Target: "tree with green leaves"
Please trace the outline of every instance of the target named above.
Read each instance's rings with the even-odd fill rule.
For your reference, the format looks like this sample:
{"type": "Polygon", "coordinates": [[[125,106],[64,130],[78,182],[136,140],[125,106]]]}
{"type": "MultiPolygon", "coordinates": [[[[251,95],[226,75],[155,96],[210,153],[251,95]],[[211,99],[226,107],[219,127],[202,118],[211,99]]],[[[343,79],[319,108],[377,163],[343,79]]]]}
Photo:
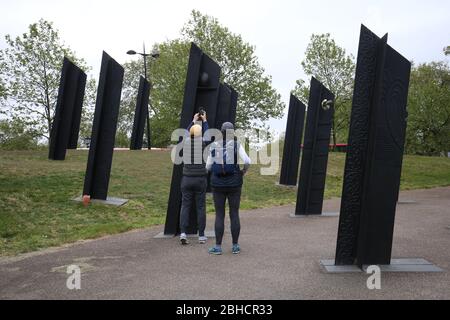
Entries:
{"type": "MultiPolygon", "coordinates": [[[[6,98],[7,97],[6,92],[6,86],[1,76],[0,77],[0,114],[2,110],[2,104],[6,98]]],[[[5,67],[5,63],[0,60],[0,75],[4,73],[5,67]]]]}
{"type": "Polygon", "coordinates": [[[134,118],[135,110],[140,78],[139,78],[142,73],[141,69],[143,68],[141,59],[128,62],[123,65],[125,71],[124,74],[123,85],[120,105],[115,143],[117,147],[130,147],[130,139],[134,118]]]}
{"type": "MultiPolygon", "coordinates": [[[[346,50],[338,46],[329,33],[317,35],[313,34],[305,53],[305,57],[301,64],[305,75],[309,77],[313,76],[327,87],[335,96],[335,111],[332,123],[332,138],[334,147],[338,140],[343,141],[347,141],[350,118],[350,112],[354,82],[355,66],[354,57],[346,53],[346,50]]],[[[299,79],[293,92],[301,101],[307,104],[309,95],[309,80],[299,79]]]]}
{"type": "MultiPolygon", "coordinates": [[[[3,99],[4,101],[6,98],[6,87],[1,81],[1,77],[0,80],[0,102],[1,104],[3,99]]],[[[1,68],[0,70],[0,75],[1,73],[1,68]]],[[[1,108],[0,106],[0,110],[1,112],[1,108]]]]}
{"type": "Polygon", "coordinates": [[[189,54],[190,44],[179,39],[175,39],[159,44],[158,48],[160,51],[160,57],[155,60],[151,60],[150,72],[150,76],[153,87],[151,98],[151,131],[159,134],[152,134],[152,140],[155,145],[160,146],[168,146],[171,136],[173,130],[179,127],[182,106],[184,93],[189,54]]]}
{"type": "Polygon", "coordinates": [[[0,83],[0,99],[2,99],[6,98],[6,89],[4,85],[0,83]]]}
{"type": "MultiPolygon", "coordinates": [[[[236,126],[243,128],[266,128],[266,122],[270,117],[280,118],[284,109],[280,96],[272,86],[270,76],[266,75],[255,54],[255,48],[244,41],[240,35],[234,34],[212,17],[193,11],[190,19],[183,27],[180,39],[170,40],[155,45],[160,53],[160,58],[148,61],[149,74],[153,87],[151,94],[151,120],[152,142],[153,146],[166,146],[170,141],[172,131],[178,127],[183,98],[190,47],[191,42],[196,43],[200,48],[220,65],[222,69],[222,80],[235,88],[239,94],[236,126]]],[[[142,73],[141,61],[137,61],[124,64],[125,69],[124,92],[119,127],[123,127],[130,134],[138,85],[139,77],[142,73]]]]}
{"type": "Polygon", "coordinates": [[[3,119],[4,120],[0,120],[0,149],[5,150],[28,150],[37,148],[38,142],[36,138],[36,133],[31,130],[22,122],[18,118],[11,121],[3,119]]]}
{"type": "MultiPolygon", "coordinates": [[[[6,36],[7,49],[0,51],[0,83],[4,83],[5,92],[8,98],[8,102],[2,106],[1,112],[11,120],[19,119],[21,123],[34,132],[40,138],[49,138],[55,112],[62,65],[64,56],[67,57],[85,71],[89,70],[84,60],[76,57],[75,53],[62,42],[57,31],[51,22],[42,19],[35,23],[31,24],[27,32],[13,39],[10,35],[6,36]]],[[[91,116],[95,93],[95,81],[91,79],[87,84],[85,100],[83,109],[81,130],[88,130],[86,122],[91,116]]]]}
{"type": "Polygon", "coordinates": [[[444,54],[447,55],[445,56],[450,55],[450,46],[446,46],[444,49],[444,54]]]}
{"type": "Polygon", "coordinates": [[[448,64],[444,62],[432,62],[418,65],[413,68],[411,73],[408,100],[408,119],[406,141],[406,152],[411,153],[425,155],[446,155],[450,150],[450,69],[448,64]]]}

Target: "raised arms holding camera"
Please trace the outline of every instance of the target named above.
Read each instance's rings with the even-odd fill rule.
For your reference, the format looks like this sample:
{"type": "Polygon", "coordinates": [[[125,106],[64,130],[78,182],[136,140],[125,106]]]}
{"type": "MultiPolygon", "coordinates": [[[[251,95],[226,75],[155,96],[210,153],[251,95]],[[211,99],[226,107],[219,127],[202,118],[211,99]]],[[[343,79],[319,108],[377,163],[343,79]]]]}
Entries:
{"type": "Polygon", "coordinates": [[[191,127],[195,124],[199,124],[199,126],[201,121],[202,131],[202,135],[204,136],[206,132],[207,130],[208,132],[209,126],[207,120],[207,116],[206,111],[202,108],[200,108],[198,113],[195,114],[193,119],[189,126],[188,126],[187,130],[190,131],[191,127]]]}

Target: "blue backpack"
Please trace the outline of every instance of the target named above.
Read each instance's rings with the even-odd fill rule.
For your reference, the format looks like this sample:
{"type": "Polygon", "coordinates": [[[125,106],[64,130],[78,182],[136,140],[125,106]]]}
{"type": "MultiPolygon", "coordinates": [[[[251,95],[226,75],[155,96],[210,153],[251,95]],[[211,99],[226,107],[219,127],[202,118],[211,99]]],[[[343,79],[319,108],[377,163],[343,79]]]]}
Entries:
{"type": "Polygon", "coordinates": [[[215,174],[221,176],[231,175],[239,171],[238,159],[237,143],[235,139],[234,144],[233,153],[233,159],[234,159],[233,163],[227,163],[228,156],[227,151],[226,141],[224,139],[222,149],[217,148],[213,148],[211,152],[211,156],[215,159],[220,158],[222,159],[222,163],[217,163],[214,161],[212,165],[211,171],[215,174]],[[217,157],[215,156],[217,151],[217,157]]]}

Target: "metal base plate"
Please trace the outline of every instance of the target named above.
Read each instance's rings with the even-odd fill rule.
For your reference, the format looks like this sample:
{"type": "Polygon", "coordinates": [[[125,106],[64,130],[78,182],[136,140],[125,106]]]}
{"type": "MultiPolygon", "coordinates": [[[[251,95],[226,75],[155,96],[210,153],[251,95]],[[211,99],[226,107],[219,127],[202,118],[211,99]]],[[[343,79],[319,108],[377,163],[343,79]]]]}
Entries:
{"type": "Polygon", "coordinates": [[[298,183],[297,185],[288,185],[280,184],[279,182],[275,182],[275,185],[281,187],[290,188],[294,189],[298,187],[298,183]]]}
{"type": "MultiPolygon", "coordinates": [[[[381,272],[422,272],[426,273],[431,272],[443,272],[443,269],[438,267],[424,259],[420,258],[405,258],[401,259],[391,259],[391,264],[387,265],[379,265],[381,272]]],[[[334,260],[321,260],[320,263],[327,273],[347,273],[362,272],[366,272],[368,266],[364,265],[362,269],[355,265],[351,265],[337,266],[334,264],[334,260]]]]}
{"type": "Polygon", "coordinates": [[[362,271],[358,266],[354,265],[350,265],[336,266],[335,264],[335,260],[320,260],[320,263],[327,273],[361,273],[362,271]]]}
{"type": "Polygon", "coordinates": [[[338,217],[340,213],[338,212],[321,212],[323,213],[319,215],[317,214],[310,214],[302,215],[290,214],[290,217],[293,218],[303,218],[316,217],[320,218],[321,217],[338,217]]]}
{"type": "MultiPolygon", "coordinates": [[[[156,239],[170,239],[176,237],[176,235],[172,234],[167,234],[169,235],[164,234],[164,232],[162,232],[153,237],[156,239]]],[[[215,231],[205,231],[205,236],[208,238],[215,238],[215,231]]],[[[198,234],[187,234],[187,237],[190,238],[198,238],[198,234]]]]}
{"type": "MultiPolygon", "coordinates": [[[[130,200],[126,199],[112,197],[107,197],[107,199],[106,200],[92,199],[89,201],[92,203],[108,205],[119,207],[125,204],[130,200]]],[[[73,201],[79,202],[83,202],[82,196],[81,196],[74,198],[73,201]]]]}
{"type": "Polygon", "coordinates": [[[417,201],[411,200],[400,200],[396,203],[401,204],[417,204],[417,201]]]}

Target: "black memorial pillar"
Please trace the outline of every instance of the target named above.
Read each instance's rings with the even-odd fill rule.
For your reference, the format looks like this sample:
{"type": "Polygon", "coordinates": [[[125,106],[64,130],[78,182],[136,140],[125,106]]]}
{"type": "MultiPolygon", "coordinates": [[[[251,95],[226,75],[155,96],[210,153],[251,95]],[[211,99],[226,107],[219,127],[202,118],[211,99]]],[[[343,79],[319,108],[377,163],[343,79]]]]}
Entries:
{"type": "Polygon", "coordinates": [[[91,199],[107,200],[107,196],[116,132],[119,109],[124,71],[123,67],[110,57],[107,53],[103,52],[102,62],[98,87],[94,118],[92,130],[90,147],[84,185],[83,195],[90,195],[91,199]]]}
{"type": "Polygon", "coordinates": [[[232,87],[228,85],[226,85],[230,88],[231,92],[231,96],[230,107],[229,117],[228,121],[236,125],[237,108],[238,100],[238,92],[232,87]]]}
{"type": "Polygon", "coordinates": [[[319,215],[322,213],[323,199],[325,186],[329,147],[331,132],[332,119],[334,111],[333,104],[334,96],[329,90],[313,77],[311,81],[305,133],[303,153],[300,172],[297,200],[295,215],[319,215]]]}
{"type": "Polygon", "coordinates": [[[237,103],[238,95],[236,91],[230,86],[226,84],[220,84],[219,97],[217,110],[214,128],[220,129],[224,122],[230,122],[235,124],[237,103]]]}
{"type": "MultiPolygon", "coordinates": [[[[215,125],[219,91],[220,74],[221,70],[218,64],[205,54],[202,51],[199,47],[192,43],[191,45],[189,61],[186,79],[183,103],[182,107],[180,123],[180,128],[186,129],[192,120],[195,113],[199,112],[199,108],[204,108],[207,113],[208,122],[211,128],[215,125]]],[[[164,233],[166,235],[175,235],[179,233],[179,223],[181,203],[181,184],[183,165],[174,165],[173,170],[167,212],[164,233]]],[[[197,223],[196,214],[192,214],[192,211],[196,208],[192,208],[190,217],[190,227],[188,233],[197,233],[197,223]]]]}
{"type": "Polygon", "coordinates": [[[81,116],[86,83],[86,74],[77,66],[65,57],[63,63],[57,101],[54,119],[51,130],[49,148],[49,159],[56,160],[65,160],[66,149],[76,149],[78,140],[81,116]]]}
{"type": "Polygon", "coordinates": [[[149,110],[149,106],[150,84],[144,77],[140,77],[140,81],[135,112],[134,120],[133,125],[131,139],[130,150],[142,150],[144,130],[148,112],[149,110]]]}
{"type": "Polygon", "coordinates": [[[387,44],[387,34],[381,39],[362,25],[360,36],[351,119],[345,169],[335,261],[335,265],[375,265],[390,264],[396,205],[398,197],[405,137],[407,113],[406,109],[411,63],[387,44]]]}
{"type": "Polygon", "coordinates": [[[282,163],[280,175],[280,185],[288,185],[295,186],[297,182],[300,156],[301,152],[301,144],[302,140],[306,106],[301,101],[291,94],[290,99],[287,123],[286,128],[284,145],[282,163]]]}
{"type": "Polygon", "coordinates": [[[227,121],[228,121],[230,112],[231,102],[231,89],[227,86],[224,84],[220,84],[219,89],[219,93],[218,104],[215,122],[214,127],[220,129],[222,124],[227,121]]]}

